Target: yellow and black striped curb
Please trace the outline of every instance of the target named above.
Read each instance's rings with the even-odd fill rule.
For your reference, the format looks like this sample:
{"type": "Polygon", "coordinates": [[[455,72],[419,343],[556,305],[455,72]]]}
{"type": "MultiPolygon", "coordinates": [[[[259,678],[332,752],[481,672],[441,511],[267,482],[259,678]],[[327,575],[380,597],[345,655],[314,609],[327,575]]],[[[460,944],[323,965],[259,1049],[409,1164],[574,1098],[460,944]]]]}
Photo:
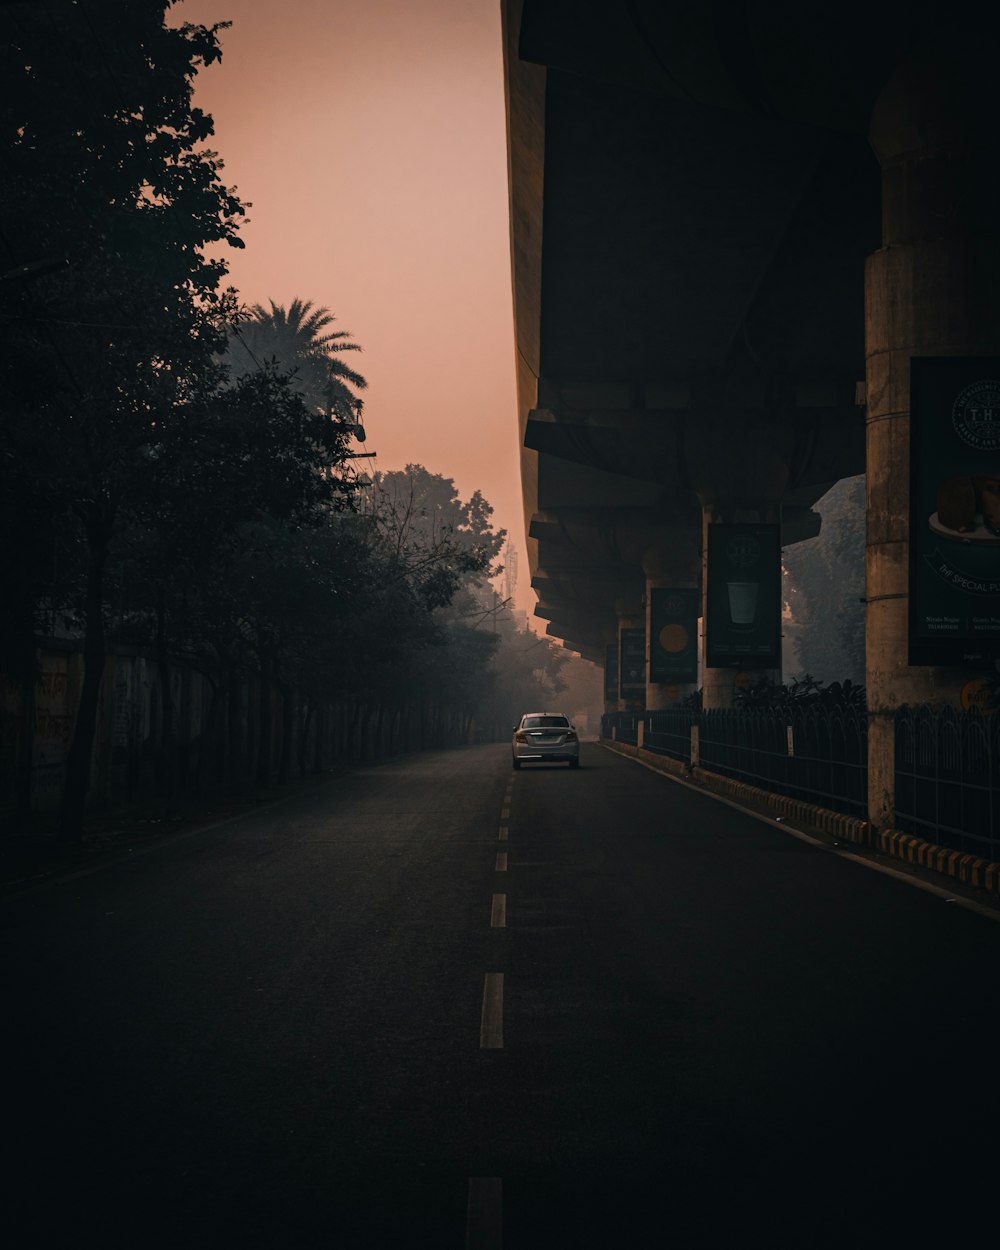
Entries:
{"type": "Polygon", "coordinates": [[[807,829],[826,833],[856,845],[869,847],[890,857],[945,875],[965,884],[1000,895],[1000,864],[969,854],[936,845],[913,835],[893,830],[873,831],[869,822],[740,782],[700,767],[689,769],[682,761],[656,754],[628,744],[601,739],[604,745],[623,754],[639,758],[657,770],[694,782],[706,790],[722,795],[749,808],[788,819],[807,829]]]}
{"type": "Polygon", "coordinates": [[[789,820],[806,829],[825,833],[856,845],[868,845],[870,841],[870,824],[865,820],[808,803],[735,780],[696,766],[692,771],[693,778],[705,788],[724,795],[747,806],[764,810],[768,815],[789,820]]]}
{"type": "Polygon", "coordinates": [[[641,759],[655,769],[693,782],[702,788],[775,818],[791,820],[806,829],[825,833],[847,842],[864,846],[871,844],[871,829],[867,821],[750,785],[697,766],[689,770],[683,761],[655,754],[632,745],[601,738],[602,744],[620,753],[641,759]]]}
{"type": "Polygon", "coordinates": [[[1000,895],[1000,865],[971,854],[941,847],[910,834],[892,830],[885,830],[878,833],[873,840],[873,845],[885,854],[908,863],[929,869],[975,887],[1000,895]]]}

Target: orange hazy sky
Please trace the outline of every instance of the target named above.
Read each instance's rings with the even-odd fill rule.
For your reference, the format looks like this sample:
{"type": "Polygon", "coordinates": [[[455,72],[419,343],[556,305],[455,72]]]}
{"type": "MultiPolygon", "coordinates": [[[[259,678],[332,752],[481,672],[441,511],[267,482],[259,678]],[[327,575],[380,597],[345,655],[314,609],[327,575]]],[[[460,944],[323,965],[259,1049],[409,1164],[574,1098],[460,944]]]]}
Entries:
{"type": "Polygon", "coordinates": [[[413,461],[454,480],[463,499],[479,488],[494,507],[496,525],[507,529],[520,555],[517,606],[531,610],[519,481],[507,198],[507,171],[499,0],[208,0],[182,0],[173,11],[172,21],[233,22],[222,35],[223,59],[196,78],[196,102],[216,118],[213,144],[225,161],[224,180],[253,205],[242,233],[247,249],[229,252],[231,278],[246,303],[307,299],[329,308],[364,351],[351,362],[366,376],[365,421],[374,466],[387,471],[413,461]]]}

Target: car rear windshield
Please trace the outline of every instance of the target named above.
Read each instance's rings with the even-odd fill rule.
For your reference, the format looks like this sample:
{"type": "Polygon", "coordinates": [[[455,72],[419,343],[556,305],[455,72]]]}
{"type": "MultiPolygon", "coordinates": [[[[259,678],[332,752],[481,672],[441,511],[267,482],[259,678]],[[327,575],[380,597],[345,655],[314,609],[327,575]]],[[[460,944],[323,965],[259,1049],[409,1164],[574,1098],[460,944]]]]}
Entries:
{"type": "Polygon", "coordinates": [[[522,728],[564,728],[568,727],[569,723],[566,717],[562,716],[529,716],[524,718],[522,728]]]}

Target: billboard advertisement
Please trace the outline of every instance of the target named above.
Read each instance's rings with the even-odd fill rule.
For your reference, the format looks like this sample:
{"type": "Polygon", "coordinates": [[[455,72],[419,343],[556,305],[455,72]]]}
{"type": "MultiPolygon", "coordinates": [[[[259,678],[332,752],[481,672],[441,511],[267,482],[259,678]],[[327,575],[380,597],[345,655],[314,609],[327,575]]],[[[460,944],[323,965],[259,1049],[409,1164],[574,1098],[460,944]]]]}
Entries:
{"type": "Polygon", "coordinates": [[[650,643],[649,654],[651,682],[676,684],[698,682],[698,619],[701,607],[699,590],[691,588],[651,588],[649,601],[650,621],[650,643]]]}
{"type": "Polygon", "coordinates": [[[780,526],[776,524],[720,524],[708,525],[706,660],[707,667],[738,667],[746,669],[781,668],[781,567],[780,526]]]}
{"type": "Polygon", "coordinates": [[[645,628],[628,628],[619,630],[619,664],[620,698],[634,697],[645,690],[646,680],[645,643],[645,628]]]}
{"type": "Polygon", "coordinates": [[[914,357],[911,362],[910,475],[909,664],[923,666],[1000,658],[1000,359],[959,357],[914,357]]]}

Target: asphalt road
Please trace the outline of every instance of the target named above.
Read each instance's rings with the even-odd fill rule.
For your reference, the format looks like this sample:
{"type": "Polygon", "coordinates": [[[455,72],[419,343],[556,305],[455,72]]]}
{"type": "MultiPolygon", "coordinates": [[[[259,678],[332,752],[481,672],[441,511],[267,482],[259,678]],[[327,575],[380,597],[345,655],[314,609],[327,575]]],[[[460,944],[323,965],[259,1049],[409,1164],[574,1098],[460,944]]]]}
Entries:
{"type": "Polygon", "coordinates": [[[997,1000],[1000,923],[837,857],[590,744],[579,770],[533,765],[513,775],[506,745],[419,756],[346,775],[306,796],[0,903],[6,1143],[0,1233],[8,1246],[439,1248],[533,1250],[567,1247],[981,1245],[1000,1179],[997,1000]]]}

